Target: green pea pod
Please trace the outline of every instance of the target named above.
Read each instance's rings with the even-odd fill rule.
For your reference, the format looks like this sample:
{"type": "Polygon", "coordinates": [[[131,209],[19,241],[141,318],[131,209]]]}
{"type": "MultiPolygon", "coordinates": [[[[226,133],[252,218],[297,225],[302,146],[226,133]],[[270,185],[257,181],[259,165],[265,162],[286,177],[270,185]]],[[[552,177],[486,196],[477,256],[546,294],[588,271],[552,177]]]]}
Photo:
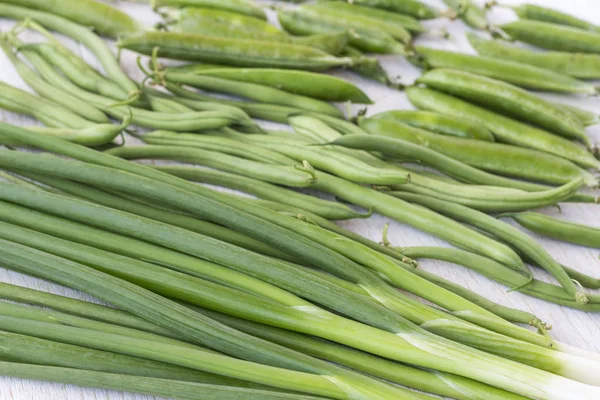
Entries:
{"type": "Polygon", "coordinates": [[[554,103],[577,116],[584,126],[590,126],[595,125],[600,123],[600,115],[591,111],[586,110],[581,108],[566,104],[562,103],[554,103]]]}
{"type": "Polygon", "coordinates": [[[354,65],[350,67],[352,71],[366,78],[371,79],[384,84],[388,86],[393,87],[395,84],[383,68],[377,58],[369,57],[365,56],[361,51],[351,46],[347,46],[342,55],[351,58],[355,60],[354,65]]]}
{"type": "MultiPolygon", "coordinates": [[[[397,138],[426,147],[480,169],[497,174],[552,184],[564,184],[583,176],[588,186],[598,186],[598,181],[594,176],[565,159],[537,151],[504,144],[457,138],[435,134],[393,121],[385,120],[376,120],[368,118],[360,120],[360,125],[363,129],[372,134],[397,138]]],[[[420,96],[426,96],[428,92],[415,92],[411,87],[410,99],[418,105],[422,102],[426,102],[427,98],[422,100],[420,96]]]]}
{"type": "Polygon", "coordinates": [[[545,49],[569,52],[576,52],[600,54],[600,32],[594,32],[548,22],[544,22],[531,20],[520,20],[501,25],[500,28],[513,39],[537,46],[545,49]]]}
{"type": "Polygon", "coordinates": [[[287,92],[272,86],[226,79],[204,74],[194,74],[176,73],[169,72],[163,75],[167,81],[180,85],[186,85],[213,92],[230,94],[261,102],[272,102],[287,106],[295,107],[309,111],[317,112],[339,117],[343,117],[342,112],[336,107],[326,102],[308,97],[287,92]]]}
{"type": "Polygon", "coordinates": [[[569,26],[582,29],[591,30],[599,30],[600,28],[596,25],[584,20],[569,14],[561,12],[557,10],[533,4],[523,4],[511,7],[521,19],[526,19],[552,23],[569,26]]]}
{"type": "Polygon", "coordinates": [[[300,7],[300,12],[306,15],[318,16],[320,20],[329,25],[333,25],[335,20],[338,24],[346,26],[348,30],[356,29],[361,30],[369,30],[376,26],[378,30],[387,33],[395,39],[405,44],[409,44],[412,40],[410,32],[397,22],[391,22],[361,14],[338,11],[338,7],[332,7],[324,8],[318,4],[313,5],[308,5],[300,7]]]}
{"type": "MultiPolygon", "coordinates": [[[[579,140],[591,148],[592,144],[584,131],[584,127],[580,120],[570,112],[562,109],[534,94],[510,84],[497,80],[457,70],[445,69],[434,69],[419,77],[418,82],[423,83],[432,88],[458,97],[501,113],[544,128],[550,132],[555,133],[567,138],[579,140]]],[[[526,131],[522,131],[522,136],[527,135],[526,131]]],[[[500,139],[506,139],[500,136],[500,139]]]]}
{"type": "Polygon", "coordinates": [[[309,171],[299,170],[291,166],[276,166],[243,159],[215,152],[193,148],[170,146],[153,146],[122,147],[110,150],[106,153],[129,160],[136,159],[162,159],[195,163],[213,168],[221,169],[228,172],[236,173],[251,177],[259,176],[270,183],[280,184],[293,187],[306,187],[314,183],[314,175],[309,171]]]}
{"type": "MultiPolygon", "coordinates": [[[[354,103],[365,104],[372,104],[368,96],[356,86],[342,79],[333,76],[305,71],[298,71],[277,69],[255,68],[217,68],[213,69],[188,67],[186,71],[193,75],[206,76],[273,87],[283,91],[299,95],[328,101],[341,102],[350,101],[354,103]]],[[[171,72],[167,68],[167,77],[171,72]]]]}
{"type": "Polygon", "coordinates": [[[186,6],[180,9],[161,11],[163,17],[169,20],[177,21],[182,25],[193,29],[199,27],[205,23],[227,27],[238,30],[243,30],[249,32],[265,34],[270,34],[276,36],[285,36],[285,33],[275,26],[268,23],[268,21],[244,14],[240,13],[236,10],[222,9],[201,5],[197,7],[191,6],[186,6]]]}
{"type": "MultiPolygon", "coordinates": [[[[369,7],[376,8],[409,15],[421,19],[431,19],[439,16],[437,12],[431,8],[417,0],[400,0],[402,1],[394,0],[353,0],[352,3],[355,4],[369,7]]],[[[340,0],[344,2],[348,0],[340,0]]]]}
{"type": "Polygon", "coordinates": [[[483,125],[490,129],[497,139],[503,142],[523,147],[534,149],[561,157],[587,168],[600,168],[600,161],[595,159],[593,155],[577,144],[566,139],[552,134],[548,132],[514,120],[459,99],[443,93],[430,89],[415,88],[409,96],[411,101],[418,107],[466,119],[483,125]]]}
{"type": "Polygon", "coordinates": [[[487,30],[489,26],[487,19],[485,10],[484,10],[473,3],[472,0],[444,0],[444,3],[457,13],[464,22],[475,29],[487,30]]]}
{"type": "Polygon", "coordinates": [[[265,20],[267,19],[266,15],[263,9],[250,0],[152,0],[151,3],[153,9],[158,9],[164,7],[190,7],[209,8],[228,11],[235,13],[246,15],[265,20]]]}
{"type": "Polygon", "coordinates": [[[473,123],[453,116],[426,111],[418,110],[393,110],[376,114],[370,119],[387,119],[398,122],[429,131],[445,135],[491,142],[495,141],[493,134],[486,128],[482,125],[473,123]]]}
{"type": "Polygon", "coordinates": [[[96,124],[84,119],[80,116],[61,106],[49,100],[43,99],[17,88],[11,86],[0,81],[0,107],[7,110],[18,113],[31,116],[49,127],[62,128],[88,128],[96,124]]]}
{"type": "Polygon", "coordinates": [[[267,42],[263,41],[214,37],[166,32],[147,32],[142,34],[125,38],[118,42],[118,46],[147,55],[152,55],[156,48],[158,48],[158,56],[163,57],[192,61],[211,62],[244,67],[274,67],[294,69],[323,70],[335,67],[349,66],[353,63],[351,59],[334,57],[320,50],[314,48],[292,44],[267,42]]]}
{"type": "Polygon", "coordinates": [[[559,73],[582,79],[600,79],[600,55],[559,51],[538,52],[508,44],[498,40],[487,40],[479,37],[472,33],[466,33],[472,47],[482,56],[529,64],[542,68],[546,68],[559,73]]]}
{"type": "Polygon", "coordinates": [[[504,81],[526,89],[545,91],[571,93],[596,94],[597,90],[594,85],[580,81],[567,75],[562,74],[546,69],[529,65],[525,63],[504,60],[488,57],[484,57],[429,48],[417,45],[416,49],[417,55],[409,57],[410,62],[429,68],[447,68],[456,69],[504,81]]]}
{"type": "Polygon", "coordinates": [[[596,228],[582,224],[575,223],[558,219],[544,214],[532,212],[522,212],[520,213],[512,213],[500,215],[503,217],[508,217],[513,219],[522,226],[538,234],[562,241],[579,245],[595,248],[600,248],[600,228],[596,228]]]}
{"type": "Polygon", "coordinates": [[[295,35],[308,35],[321,34],[335,32],[349,32],[349,43],[354,46],[363,51],[385,54],[406,54],[405,48],[391,36],[385,32],[375,29],[372,25],[368,26],[357,27],[345,23],[334,17],[328,16],[322,13],[312,12],[302,9],[293,11],[281,11],[277,13],[279,21],[285,30],[295,35]]]}
{"type": "Polygon", "coordinates": [[[381,21],[402,26],[412,33],[424,33],[426,30],[419,20],[411,16],[399,13],[387,11],[359,5],[355,3],[342,3],[329,0],[321,0],[310,6],[315,9],[332,10],[339,13],[346,13],[350,15],[372,18],[381,21]]]}
{"type": "Polygon", "coordinates": [[[20,6],[39,10],[47,12],[63,17],[80,25],[93,28],[99,34],[113,38],[117,38],[124,35],[129,35],[143,31],[144,27],[135,19],[115,8],[101,2],[93,0],[3,0],[0,2],[5,2],[16,6],[20,6]]]}

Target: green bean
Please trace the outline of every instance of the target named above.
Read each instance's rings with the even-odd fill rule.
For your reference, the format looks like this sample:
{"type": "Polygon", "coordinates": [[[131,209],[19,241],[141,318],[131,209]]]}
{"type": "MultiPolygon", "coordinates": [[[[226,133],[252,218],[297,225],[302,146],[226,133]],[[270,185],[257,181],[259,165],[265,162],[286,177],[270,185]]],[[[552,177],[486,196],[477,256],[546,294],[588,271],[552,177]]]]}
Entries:
{"type": "Polygon", "coordinates": [[[555,239],[566,242],[594,248],[600,248],[600,228],[596,228],[585,225],[562,220],[543,214],[531,212],[502,214],[501,217],[508,217],[513,219],[522,226],[536,233],[555,239]]]}
{"type": "MultiPolygon", "coordinates": [[[[324,122],[314,117],[303,115],[289,117],[289,124],[295,133],[309,140],[314,143],[318,143],[325,144],[335,140],[342,136],[342,134],[328,125],[324,122]]],[[[288,131],[282,136],[288,138],[293,136],[288,131]]]]}
{"type": "Polygon", "coordinates": [[[564,270],[544,249],[539,243],[524,233],[512,226],[480,212],[461,205],[419,195],[403,193],[398,193],[395,195],[404,200],[421,205],[441,213],[454,219],[464,222],[492,235],[522,252],[541,266],[555,277],[569,294],[573,298],[579,303],[585,304],[587,302],[586,295],[580,291],[564,270]]]}
{"type": "MultiPolygon", "coordinates": [[[[564,184],[578,178],[582,177],[588,186],[598,186],[598,181],[593,175],[564,159],[546,153],[504,144],[449,137],[435,134],[392,121],[367,118],[361,120],[361,127],[371,134],[400,139],[428,148],[477,168],[502,175],[515,177],[552,184],[564,184]]],[[[429,93],[422,93],[425,89],[418,89],[418,93],[411,87],[408,92],[410,99],[419,107],[423,104],[427,104],[427,97],[422,101],[420,97],[429,93]]]]}
{"type": "Polygon", "coordinates": [[[309,113],[304,112],[303,115],[315,118],[320,120],[328,125],[332,128],[344,135],[357,134],[364,134],[367,133],[357,125],[346,120],[335,118],[321,114],[312,113],[308,112],[309,113]]]}
{"type": "MultiPolygon", "coordinates": [[[[23,62],[19,60],[8,45],[4,42],[0,40],[0,45],[9,59],[12,63],[20,76],[36,93],[42,97],[59,104],[82,117],[92,122],[101,123],[107,123],[110,121],[105,114],[96,108],[88,104],[82,102],[71,94],[58,90],[54,87],[43,80],[23,62]]],[[[116,87],[120,90],[120,87],[116,87]]]]}
{"type": "Polygon", "coordinates": [[[286,92],[277,88],[254,83],[243,82],[205,75],[168,72],[162,76],[169,82],[179,85],[186,85],[209,91],[234,95],[261,102],[271,102],[283,105],[326,114],[338,117],[343,117],[341,111],[336,107],[323,101],[304,96],[286,92]]]}
{"type": "MultiPolygon", "coordinates": [[[[35,337],[4,332],[0,332],[2,349],[6,357],[2,358],[21,363],[32,364],[53,365],[58,367],[75,368],[79,370],[88,370],[129,375],[211,384],[221,384],[229,386],[252,388],[265,388],[261,385],[257,385],[244,381],[211,374],[135,357],[77,346],[41,339],[35,337]]],[[[108,309],[107,307],[99,306],[97,307],[108,309]]]]}
{"type": "Polygon", "coordinates": [[[563,25],[571,26],[582,29],[593,30],[599,30],[599,27],[591,23],[566,13],[560,12],[560,11],[532,4],[521,4],[521,5],[509,7],[514,10],[521,19],[525,19],[534,20],[553,23],[563,25]]]}
{"type": "Polygon", "coordinates": [[[173,337],[177,336],[168,330],[121,310],[67,297],[5,283],[0,283],[0,298],[22,303],[24,303],[52,309],[80,317],[91,319],[111,324],[148,332],[167,337],[173,337]]]}
{"type": "Polygon", "coordinates": [[[600,54],[600,32],[595,32],[557,24],[532,20],[519,20],[498,26],[513,39],[551,50],[600,54]]]}
{"type": "MultiPolygon", "coordinates": [[[[190,75],[208,76],[240,82],[244,82],[273,87],[294,94],[329,101],[339,102],[350,101],[354,103],[367,104],[372,103],[367,95],[354,85],[342,79],[327,75],[303,71],[268,69],[219,68],[215,69],[200,68],[194,69],[190,67],[184,71],[190,75]]],[[[172,70],[167,69],[167,78],[172,72],[177,72],[176,68],[172,70]]],[[[278,101],[277,104],[285,104],[278,101]]]]}
{"type": "Polygon", "coordinates": [[[405,0],[401,1],[391,0],[354,0],[353,3],[359,5],[387,10],[394,12],[405,14],[421,19],[429,19],[438,17],[438,13],[426,5],[416,0],[405,0]]]}
{"type": "Polygon", "coordinates": [[[215,238],[249,250],[286,260],[291,260],[289,255],[248,236],[222,226],[195,218],[179,213],[157,208],[138,201],[119,196],[68,180],[53,178],[37,174],[21,173],[36,181],[57,189],[64,193],[94,202],[102,205],[170,224],[215,238]]]}
{"type": "Polygon", "coordinates": [[[153,145],[149,146],[122,147],[110,150],[106,153],[125,159],[162,159],[200,164],[212,168],[216,168],[250,177],[259,176],[270,183],[281,184],[294,187],[308,187],[314,180],[314,174],[309,170],[299,170],[292,166],[284,166],[260,163],[211,151],[194,148],[171,146],[162,146],[153,145]]]}
{"type": "Polygon", "coordinates": [[[465,23],[475,29],[485,30],[489,29],[489,24],[487,20],[486,13],[483,9],[478,6],[471,0],[445,0],[443,2],[456,12],[465,23]]]}
{"type": "MultiPolygon", "coordinates": [[[[590,140],[585,134],[583,125],[577,117],[534,94],[507,83],[493,79],[458,70],[444,69],[436,69],[426,73],[419,78],[418,82],[423,83],[432,88],[461,98],[501,113],[541,127],[567,138],[579,140],[591,148],[590,140]]],[[[521,136],[527,135],[525,130],[521,130],[521,136]]],[[[499,136],[497,129],[493,132],[499,136]]]]}
{"type": "Polygon", "coordinates": [[[409,44],[413,39],[409,31],[396,21],[390,22],[382,19],[374,18],[363,13],[350,13],[341,11],[336,7],[324,7],[318,4],[312,4],[300,7],[300,13],[309,16],[318,16],[320,21],[330,26],[334,25],[333,21],[337,21],[335,26],[347,26],[346,30],[369,30],[376,26],[378,30],[388,34],[395,39],[405,44],[409,44]]]}
{"type": "Polygon", "coordinates": [[[395,87],[395,84],[382,67],[378,59],[366,56],[359,50],[351,46],[347,46],[342,55],[355,60],[353,65],[349,69],[358,74],[366,78],[373,80],[391,87],[395,87]]]}
{"type": "Polygon", "coordinates": [[[329,54],[336,56],[342,56],[349,42],[349,34],[346,32],[334,32],[330,33],[327,33],[298,37],[291,36],[291,42],[297,44],[311,47],[322,50],[329,54]]]}
{"type": "Polygon", "coordinates": [[[330,10],[342,13],[347,13],[351,15],[359,15],[383,21],[387,23],[398,24],[402,26],[412,33],[422,33],[426,31],[420,21],[411,16],[399,13],[386,11],[360,5],[353,3],[345,3],[335,2],[328,0],[320,1],[310,7],[317,9],[330,10]]]}
{"type": "Polygon", "coordinates": [[[242,144],[237,141],[224,137],[178,133],[170,131],[153,131],[139,137],[146,143],[155,145],[188,147],[196,147],[211,151],[215,151],[255,161],[272,164],[289,165],[293,165],[295,161],[291,158],[285,156],[273,151],[256,146],[246,144],[242,144]]]}
{"type": "Polygon", "coordinates": [[[371,25],[367,24],[357,27],[352,24],[342,21],[336,16],[328,16],[322,13],[314,12],[304,9],[290,11],[279,11],[277,14],[279,22],[285,30],[295,35],[308,35],[321,34],[335,32],[349,32],[349,43],[360,50],[368,52],[387,54],[406,54],[405,48],[386,32],[377,30],[371,25]]]}
{"type": "Polygon", "coordinates": [[[214,170],[203,169],[177,166],[155,166],[159,170],[179,177],[185,179],[229,188],[242,191],[246,193],[252,194],[261,198],[304,209],[321,217],[330,220],[342,220],[356,218],[364,218],[370,215],[357,212],[343,204],[320,199],[263,182],[258,180],[214,170]]]}
{"type": "Polygon", "coordinates": [[[14,112],[31,116],[49,127],[60,128],[73,128],[77,129],[93,127],[95,124],[52,101],[40,98],[25,91],[11,86],[0,81],[0,108],[14,112]]]}
{"type": "Polygon", "coordinates": [[[347,58],[337,58],[317,49],[300,45],[218,37],[214,37],[166,32],[148,32],[138,35],[130,36],[119,41],[117,46],[147,55],[152,55],[156,48],[158,48],[158,56],[193,61],[213,62],[236,66],[249,67],[266,67],[313,70],[323,70],[334,67],[348,66],[352,64],[352,60],[347,58]]]}
{"type": "Polygon", "coordinates": [[[429,131],[445,135],[467,138],[491,142],[495,141],[493,134],[487,128],[482,125],[473,123],[453,116],[426,111],[416,110],[395,110],[378,113],[370,118],[376,119],[388,119],[429,131]]]}
{"type": "Polygon", "coordinates": [[[14,5],[36,9],[54,14],[72,21],[84,26],[93,28],[99,34],[113,38],[136,33],[145,29],[140,23],[126,14],[115,8],[97,1],[91,0],[56,0],[52,1],[36,0],[11,0],[9,3],[14,5]]]}
{"type": "Polygon", "coordinates": [[[456,69],[504,81],[526,89],[545,91],[588,94],[592,95],[597,93],[595,86],[578,80],[567,75],[562,74],[543,68],[532,66],[524,63],[479,56],[435,49],[422,46],[415,46],[417,55],[408,59],[415,64],[429,68],[447,68],[456,69]]]}
{"type": "MultiPolygon", "coordinates": [[[[194,309],[238,330],[245,332],[313,356],[325,359],[383,379],[427,392],[463,400],[472,400],[471,394],[463,394],[462,384],[469,384],[467,392],[471,393],[473,389],[472,383],[481,384],[457,376],[438,372],[434,373],[413,368],[346,347],[329,342],[323,341],[288,331],[201,309],[195,308],[194,309]]],[[[481,387],[485,392],[485,396],[490,395],[490,387],[481,387]]]]}
{"type": "Polygon", "coordinates": [[[471,33],[467,33],[468,38],[472,47],[482,56],[517,62],[525,63],[539,67],[549,69],[559,73],[582,79],[600,79],[600,55],[556,51],[538,52],[515,46],[496,40],[488,40],[482,39],[471,33]]]}
{"type": "MultiPolygon", "coordinates": [[[[182,27],[186,27],[194,29],[201,28],[202,24],[207,24],[213,27],[219,25],[224,28],[239,32],[245,31],[249,34],[259,34],[267,36],[285,38],[287,35],[278,28],[264,19],[258,19],[252,16],[240,13],[236,10],[221,9],[217,8],[202,6],[195,7],[186,5],[182,8],[172,10],[170,9],[161,10],[164,19],[166,19],[168,24],[172,21],[176,21],[180,23],[182,27]]],[[[194,33],[198,33],[193,31],[186,30],[183,32],[194,33]]]]}
{"type": "Polygon", "coordinates": [[[379,152],[390,156],[397,157],[420,163],[433,168],[447,175],[464,182],[493,186],[512,188],[528,191],[537,191],[546,190],[547,187],[526,182],[506,178],[483,171],[424,146],[415,145],[411,142],[396,138],[372,135],[348,135],[329,143],[338,146],[343,146],[348,148],[379,152]]]}
{"type": "Polygon", "coordinates": [[[16,378],[46,381],[82,386],[141,393],[158,396],[176,398],[182,400],[192,400],[198,396],[207,400],[226,399],[224,398],[234,399],[240,396],[249,400],[263,399],[268,400],[317,400],[321,398],[309,396],[295,395],[289,395],[271,391],[240,388],[228,386],[230,380],[212,380],[207,384],[188,382],[181,382],[177,380],[153,378],[102,372],[80,369],[7,362],[0,362],[0,370],[3,376],[8,376],[16,378]]]}
{"type": "Polygon", "coordinates": [[[600,161],[596,160],[592,154],[576,144],[564,138],[553,135],[548,132],[519,122],[467,102],[434,90],[414,87],[407,91],[411,103],[419,108],[457,116],[473,122],[482,124],[492,131],[496,138],[506,143],[528,148],[555,155],[571,161],[581,166],[596,169],[600,168],[600,161]]]}
{"type": "Polygon", "coordinates": [[[47,43],[40,43],[38,44],[29,44],[17,47],[18,50],[26,49],[37,52],[48,62],[56,67],[68,78],[74,83],[84,89],[116,100],[127,100],[128,94],[115,83],[105,78],[89,67],[80,68],[77,63],[82,61],[73,54],[55,45],[47,43]]]}
{"type": "Polygon", "coordinates": [[[600,115],[597,114],[591,111],[586,110],[578,107],[567,104],[561,103],[554,103],[577,116],[585,127],[589,126],[596,125],[600,123],[600,115]]]}
{"type": "Polygon", "coordinates": [[[136,85],[122,70],[107,44],[100,38],[91,32],[87,27],[81,26],[61,17],[49,13],[33,10],[28,8],[5,4],[0,4],[0,15],[4,17],[20,20],[31,19],[51,29],[70,37],[79,42],[92,51],[102,65],[108,77],[118,83],[122,88],[128,92],[130,96],[140,92],[136,85]]]}
{"type": "Polygon", "coordinates": [[[253,2],[249,0],[152,0],[151,2],[153,9],[158,9],[164,7],[196,7],[213,9],[229,11],[234,13],[246,15],[265,20],[267,19],[264,10],[253,2]]]}

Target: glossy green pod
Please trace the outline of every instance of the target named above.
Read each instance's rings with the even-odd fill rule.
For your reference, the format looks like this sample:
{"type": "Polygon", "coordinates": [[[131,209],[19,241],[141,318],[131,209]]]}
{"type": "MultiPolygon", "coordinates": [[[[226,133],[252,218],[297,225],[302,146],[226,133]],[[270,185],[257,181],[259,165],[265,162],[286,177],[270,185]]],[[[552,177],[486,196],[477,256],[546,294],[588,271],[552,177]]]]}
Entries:
{"type": "MultiPolygon", "coordinates": [[[[354,4],[375,8],[386,10],[409,15],[419,19],[430,19],[438,17],[438,12],[418,0],[353,0],[354,4]]],[[[348,0],[340,0],[344,2],[348,0]]]]}
{"type": "Polygon", "coordinates": [[[211,8],[228,11],[236,13],[250,16],[261,19],[266,20],[266,15],[263,9],[250,0],[152,0],[151,3],[153,9],[158,9],[164,7],[190,7],[211,8]]]}

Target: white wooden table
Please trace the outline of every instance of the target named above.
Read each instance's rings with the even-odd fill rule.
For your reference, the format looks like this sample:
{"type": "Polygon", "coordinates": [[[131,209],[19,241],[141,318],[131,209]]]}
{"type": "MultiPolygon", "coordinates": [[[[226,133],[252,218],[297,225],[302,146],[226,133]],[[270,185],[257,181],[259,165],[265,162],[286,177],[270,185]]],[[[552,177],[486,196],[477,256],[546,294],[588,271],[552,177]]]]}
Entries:
{"type": "MultiPolygon", "coordinates": [[[[438,262],[422,262],[424,268],[467,287],[499,303],[532,312],[553,325],[552,336],[561,341],[589,350],[600,351],[600,315],[592,315],[551,304],[517,293],[508,293],[506,288],[477,274],[454,265],[438,262]]],[[[114,400],[153,399],[154,397],[110,391],[78,388],[73,386],[0,377],[0,400],[114,400]]],[[[382,228],[386,222],[391,222],[390,237],[395,246],[446,246],[443,241],[378,215],[366,220],[345,221],[342,225],[374,240],[380,240],[382,228]]],[[[561,262],[588,274],[600,277],[599,250],[574,246],[538,237],[549,252],[561,262]]],[[[459,21],[438,20],[425,22],[432,32],[419,39],[419,43],[460,51],[472,52],[464,35],[465,26],[459,21]],[[441,39],[439,33],[444,27],[452,34],[449,40],[441,39]]],[[[376,103],[368,109],[370,113],[399,108],[411,108],[404,94],[363,79],[349,72],[341,72],[337,74],[360,85],[376,103]]],[[[600,2],[596,0],[527,0],[530,2],[563,10],[600,24],[600,2]]],[[[84,294],[0,268],[0,281],[88,300],[95,300],[84,294]]],[[[600,206],[565,204],[562,208],[562,217],[600,227],[600,206]]],[[[399,56],[387,56],[381,58],[386,68],[391,74],[401,76],[404,82],[411,82],[419,75],[419,71],[399,56]]],[[[150,26],[158,20],[147,5],[122,3],[118,6],[150,26]]],[[[26,88],[4,55],[0,53],[0,80],[22,88],[26,88]]],[[[600,98],[586,98],[570,96],[551,96],[557,99],[600,112],[600,98]]],[[[0,110],[0,118],[10,123],[27,125],[34,123],[30,119],[0,110]]],[[[132,55],[125,54],[122,65],[132,77],[140,77],[132,55]]],[[[497,10],[490,14],[491,21],[495,23],[514,19],[514,14],[507,10],[497,10]]],[[[73,43],[66,42],[74,49],[81,53],[89,63],[98,65],[88,53],[73,43]]],[[[595,141],[600,142],[600,127],[587,129],[595,141]]],[[[0,31],[8,30],[14,23],[5,20],[0,20],[0,31]]],[[[524,4],[524,0],[503,0],[504,4],[524,4]]],[[[441,0],[429,0],[431,4],[442,7],[441,0]]],[[[557,213],[556,209],[543,210],[549,213],[557,213]]],[[[541,279],[547,279],[544,275],[538,274],[541,279]]],[[[33,34],[26,39],[36,39],[33,34]]]]}

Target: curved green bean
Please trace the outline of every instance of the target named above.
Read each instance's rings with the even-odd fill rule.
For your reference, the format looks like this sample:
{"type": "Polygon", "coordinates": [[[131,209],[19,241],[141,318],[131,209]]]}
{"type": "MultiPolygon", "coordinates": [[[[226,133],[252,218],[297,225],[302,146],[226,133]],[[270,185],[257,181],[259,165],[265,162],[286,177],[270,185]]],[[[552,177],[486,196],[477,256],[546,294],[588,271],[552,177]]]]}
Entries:
{"type": "Polygon", "coordinates": [[[98,59],[102,65],[104,70],[108,77],[118,83],[131,96],[136,94],[140,91],[137,86],[126,74],[121,68],[107,44],[99,37],[95,35],[92,31],[85,27],[53,14],[34,10],[28,8],[5,4],[0,4],[0,16],[20,20],[25,20],[30,19],[51,29],[70,37],[86,46],[98,59]]]}
{"type": "Polygon", "coordinates": [[[521,19],[525,19],[534,20],[553,23],[563,25],[571,26],[582,29],[593,30],[600,30],[598,26],[569,14],[561,12],[557,10],[533,4],[522,4],[511,7],[521,19]]]}
{"type": "Polygon", "coordinates": [[[559,73],[582,79],[600,79],[600,55],[581,53],[577,53],[562,51],[552,51],[538,52],[519,47],[496,40],[487,40],[479,37],[472,33],[466,33],[472,47],[482,56],[517,62],[525,63],[539,67],[549,69],[559,73]]]}
{"type": "Polygon", "coordinates": [[[265,20],[266,19],[266,15],[263,9],[250,0],[151,0],[151,4],[154,10],[163,7],[195,7],[224,10],[236,13],[246,15],[265,20]]]}
{"type": "Polygon", "coordinates": [[[451,115],[437,113],[428,111],[418,110],[393,110],[376,114],[369,118],[376,119],[388,119],[396,121],[418,128],[445,135],[491,142],[495,141],[493,134],[483,125],[470,122],[451,115]]]}
{"type": "Polygon", "coordinates": [[[359,5],[386,10],[402,14],[406,14],[421,19],[429,19],[439,17],[438,13],[433,9],[417,0],[404,0],[400,1],[394,0],[354,0],[353,3],[359,5]]]}
{"type": "Polygon", "coordinates": [[[2,0],[13,5],[36,9],[54,14],[72,21],[80,25],[91,28],[102,35],[114,38],[136,33],[144,30],[143,26],[136,20],[116,8],[95,0],[9,0],[11,1],[2,0]]]}
{"type": "Polygon", "coordinates": [[[179,177],[188,180],[220,186],[242,191],[256,196],[261,198],[304,209],[309,212],[317,215],[328,220],[343,220],[355,218],[367,218],[371,213],[360,213],[353,210],[344,204],[325,200],[286,189],[268,183],[253,179],[220,171],[180,166],[155,166],[156,169],[179,177]]]}
{"type": "Polygon", "coordinates": [[[582,224],[561,220],[544,214],[531,212],[515,213],[503,214],[499,217],[508,217],[513,219],[522,226],[536,233],[555,239],[566,242],[594,248],[600,248],[600,228],[596,228],[582,224]]]}
{"type": "Polygon", "coordinates": [[[315,18],[328,26],[347,26],[346,30],[368,31],[376,26],[378,30],[387,34],[404,44],[408,44],[412,41],[412,37],[409,31],[401,24],[396,21],[390,22],[384,19],[372,17],[363,13],[351,13],[342,11],[337,7],[323,7],[323,4],[311,4],[302,6],[299,10],[301,14],[315,18]]]}
{"type": "Polygon", "coordinates": [[[600,32],[595,32],[558,24],[554,23],[531,20],[519,20],[498,26],[513,39],[551,50],[600,54],[600,32]]]}
{"type": "Polygon", "coordinates": [[[20,89],[11,86],[3,82],[0,82],[0,108],[14,112],[31,116],[49,127],[58,128],[69,128],[80,129],[94,127],[95,123],[89,121],[69,110],[52,101],[38,97],[20,89]]]}
{"type": "Polygon", "coordinates": [[[324,70],[334,67],[351,66],[352,60],[348,58],[337,58],[317,49],[307,46],[292,44],[228,38],[166,32],[147,32],[142,34],[129,36],[120,40],[117,45],[121,48],[125,48],[149,56],[158,48],[157,56],[192,61],[211,62],[236,66],[249,67],[267,67],[314,70],[324,70]]]}
{"type": "MultiPolygon", "coordinates": [[[[477,168],[502,175],[522,178],[527,180],[553,184],[565,184],[577,178],[583,178],[587,186],[596,187],[599,181],[591,174],[567,160],[546,153],[504,144],[457,138],[435,134],[392,121],[367,118],[360,121],[361,127],[371,134],[395,138],[410,142],[433,150],[477,168]]],[[[410,99],[420,106],[421,100],[415,96],[428,95],[428,93],[421,93],[424,89],[418,89],[420,93],[415,93],[411,87],[408,92],[410,99]]],[[[423,105],[427,104],[428,99],[424,98],[423,105]]]]}
{"type": "Polygon", "coordinates": [[[431,89],[412,87],[407,93],[411,102],[419,108],[426,109],[463,118],[473,122],[482,124],[492,131],[496,138],[503,142],[548,153],[571,161],[584,167],[600,169],[600,162],[590,152],[573,142],[540,129],[525,124],[451,96],[431,89]]]}
{"type": "MultiPolygon", "coordinates": [[[[286,92],[317,99],[336,102],[350,101],[354,103],[365,104],[373,103],[364,92],[354,85],[342,79],[332,76],[304,71],[251,68],[195,68],[189,66],[183,71],[192,75],[208,76],[240,82],[244,82],[273,87],[286,92]]],[[[167,76],[180,70],[175,68],[166,70],[167,76]]],[[[285,104],[278,101],[277,104],[285,104]]]]}
{"type": "Polygon", "coordinates": [[[129,160],[136,159],[161,159],[194,163],[235,173],[250,177],[260,176],[260,178],[272,183],[285,185],[293,187],[306,187],[311,185],[315,179],[314,174],[310,170],[299,170],[292,166],[284,166],[261,163],[211,151],[204,150],[197,148],[149,145],[150,146],[121,147],[106,151],[111,155],[129,160]]]}
{"type": "Polygon", "coordinates": [[[33,126],[26,128],[34,132],[46,135],[57,137],[74,143],[92,147],[99,146],[109,143],[125,130],[131,122],[131,117],[127,117],[120,125],[112,124],[99,124],[86,128],[81,129],[63,128],[50,128],[33,126]]]}
{"type": "Polygon", "coordinates": [[[325,114],[337,117],[343,117],[342,112],[336,107],[323,101],[300,95],[287,92],[274,87],[253,83],[244,82],[206,75],[171,72],[164,73],[166,74],[161,73],[161,77],[172,83],[179,85],[185,85],[213,92],[230,94],[261,102],[271,102],[282,105],[325,114]]]}
{"type": "MultiPolygon", "coordinates": [[[[546,129],[550,132],[555,133],[570,139],[575,139],[585,143],[588,147],[592,147],[590,140],[585,134],[583,124],[570,112],[562,109],[536,95],[508,83],[463,71],[447,69],[434,69],[423,74],[417,81],[437,90],[453,95],[468,101],[546,129]]],[[[521,136],[527,135],[526,130],[521,130],[521,136]]]]}
{"type": "Polygon", "coordinates": [[[511,83],[517,86],[533,90],[573,93],[580,93],[593,95],[597,93],[596,87],[589,83],[583,82],[572,77],[549,70],[524,63],[479,56],[435,49],[422,46],[415,46],[416,54],[408,59],[417,65],[429,68],[448,68],[461,70],[511,83]]]}
{"type": "Polygon", "coordinates": [[[360,50],[368,52],[387,54],[406,54],[404,46],[399,43],[390,35],[385,32],[378,30],[370,24],[364,24],[357,29],[353,24],[346,23],[333,16],[328,16],[323,13],[316,12],[310,12],[305,9],[300,9],[291,11],[279,11],[277,14],[279,22],[285,30],[293,34],[302,36],[335,32],[349,32],[349,43],[360,50]]]}
{"type": "Polygon", "coordinates": [[[396,196],[412,203],[419,204],[456,220],[464,222],[488,233],[507,243],[524,254],[554,276],[573,299],[582,304],[587,302],[586,296],[574,283],[559,263],[552,258],[539,243],[524,233],[510,225],[480,212],[461,205],[420,195],[401,193],[397,193],[396,196]]]}

